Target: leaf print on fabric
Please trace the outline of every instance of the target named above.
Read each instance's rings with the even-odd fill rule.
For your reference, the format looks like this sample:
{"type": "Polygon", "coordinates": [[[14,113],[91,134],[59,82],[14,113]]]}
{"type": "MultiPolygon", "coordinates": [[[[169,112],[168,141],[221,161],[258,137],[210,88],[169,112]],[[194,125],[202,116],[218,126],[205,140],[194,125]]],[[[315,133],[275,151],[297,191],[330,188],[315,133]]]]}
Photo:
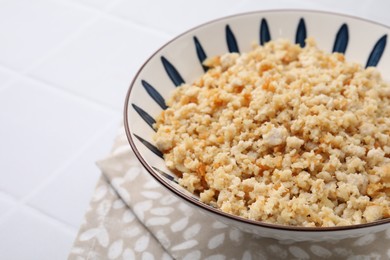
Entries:
{"type": "Polygon", "coordinates": [[[124,176],[124,180],[127,182],[131,182],[135,180],[141,173],[141,168],[137,166],[132,166],[134,167],[130,167],[127,171],[124,176]]]}
{"type": "Polygon", "coordinates": [[[124,201],[128,204],[130,204],[131,200],[131,196],[128,190],[125,188],[118,186],[116,188],[118,193],[124,201]]]}
{"type": "Polygon", "coordinates": [[[178,202],[178,199],[177,199],[171,195],[167,195],[165,196],[160,199],[160,203],[165,206],[173,204],[178,202]]]}
{"type": "Polygon", "coordinates": [[[99,232],[98,232],[97,236],[96,236],[99,243],[102,247],[107,247],[109,243],[109,235],[105,227],[101,227],[99,232]]]}
{"type": "Polygon", "coordinates": [[[140,259],[145,260],[154,260],[155,258],[153,254],[149,252],[143,252],[141,257],[143,257],[140,259]]]}
{"type": "Polygon", "coordinates": [[[346,248],[337,247],[339,248],[335,248],[334,247],[333,252],[339,256],[344,257],[350,256],[352,253],[352,251],[351,250],[347,250],[346,248]]]}
{"type": "Polygon", "coordinates": [[[173,251],[177,251],[182,250],[189,249],[199,244],[198,241],[194,240],[190,240],[186,241],[177,245],[174,246],[170,249],[173,251]]]}
{"type": "Polygon", "coordinates": [[[124,260],[127,259],[135,259],[135,254],[133,250],[128,248],[126,248],[123,252],[122,256],[124,260]]]}
{"type": "Polygon", "coordinates": [[[93,259],[98,259],[100,258],[100,254],[98,252],[94,251],[90,251],[88,254],[88,258],[86,258],[86,260],[93,259]]]}
{"type": "Polygon", "coordinates": [[[126,228],[122,230],[122,233],[123,237],[128,238],[130,238],[138,236],[141,232],[141,229],[137,226],[133,226],[135,227],[126,228]]]}
{"type": "Polygon", "coordinates": [[[252,260],[252,255],[250,251],[247,250],[243,253],[242,260],[252,260]]]}
{"type": "Polygon", "coordinates": [[[288,255],[288,252],[284,249],[278,245],[274,244],[272,244],[267,247],[267,251],[268,251],[273,255],[279,257],[281,259],[286,259],[288,255]]]}
{"type": "Polygon", "coordinates": [[[155,234],[156,237],[163,246],[163,247],[167,248],[171,246],[171,242],[169,238],[165,233],[164,230],[160,229],[162,230],[158,230],[155,234]]]}
{"type": "Polygon", "coordinates": [[[183,260],[200,260],[202,255],[200,251],[198,250],[194,250],[196,251],[191,251],[191,252],[186,254],[183,258],[183,260]]]}
{"type": "Polygon", "coordinates": [[[229,239],[234,242],[238,243],[242,242],[243,235],[242,231],[241,231],[237,229],[231,229],[229,232],[229,239]]]}
{"type": "Polygon", "coordinates": [[[97,188],[96,189],[93,196],[92,200],[94,201],[98,201],[100,200],[106,195],[107,191],[107,187],[106,185],[102,185],[97,188]]]}
{"type": "Polygon", "coordinates": [[[118,199],[114,201],[113,206],[112,204],[113,209],[120,209],[124,207],[125,205],[125,204],[122,199],[118,199]]]}
{"type": "Polygon", "coordinates": [[[202,227],[201,224],[197,223],[193,225],[186,229],[183,233],[183,238],[187,240],[194,237],[195,236],[199,233],[202,227]]]}
{"type": "Polygon", "coordinates": [[[227,257],[221,254],[214,254],[216,255],[212,255],[204,259],[207,260],[225,260],[226,258],[227,257]]]}
{"type": "Polygon", "coordinates": [[[71,249],[71,253],[74,254],[80,255],[84,254],[85,250],[85,248],[78,247],[74,247],[71,249]]]}
{"type": "Polygon", "coordinates": [[[299,247],[295,246],[290,246],[289,249],[290,253],[294,256],[299,259],[310,259],[310,257],[304,250],[299,247]]]}
{"type": "Polygon", "coordinates": [[[164,251],[161,257],[161,260],[172,260],[174,259],[165,252],[164,251]]]}
{"type": "Polygon", "coordinates": [[[173,208],[169,207],[159,207],[151,209],[150,213],[154,215],[161,216],[165,216],[171,214],[174,210],[173,208]]]}
{"type": "Polygon", "coordinates": [[[127,209],[124,213],[122,217],[122,221],[125,223],[129,223],[133,221],[135,218],[135,216],[131,210],[127,209]]]}
{"type": "Polygon", "coordinates": [[[353,244],[354,246],[358,246],[359,247],[368,245],[375,241],[376,237],[376,235],[374,234],[370,234],[366,235],[357,239],[353,244]]]}
{"type": "Polygon", "coordinates": [[[117,196],[117,193],[113,186],[110,185],[108,188],[108,193],[112,196],[117,196]]]}
{"type": "Polygon", "coordinates": [[[185,213],[193,211],[192,210],[192,208],[186,204],[185,203],[181,203],[178,205],[178,209],[185,213]]]}
{"type": "Polygon", "coordinates": [[[117,178],[113,178],[111,181],[111,185],[117,189],[117,188],[121,187],[124,182],[125,181],[123,177],[115,177],[117,178]]]}
{"type": "Polygon", "coordinates": [[[217,221],[215,221],[212,225],[212,226],[214,229],[218,229],[227,228],[227,225],[221,222],[217,221]]]}
{"type": "Polygon", "coordinates": [[[150,239],[150,235],[148,234],[142,236],[135,242],[134,249],[137,252],[142,252],[148,247],[150,239]]]}
{"type": "Polygon", "coordinates": [[[158,192],[154,191],[143,191],[142,190],[141,195],[144,197],[148,199],[157,199],[163,196],[162,195],[162,194],[158,192]]]}
{"type": "Polygon", "coordinates": [[[107,230],[102,226],[98,228],[96,228],[90,229],[82,233],[79,238],[80,241],[84,241],[89,240],[93,238],[96,238],[100,245],[104,247],[107,247],[109,243],[109,236],[107,230]]]}
{"type": "Polygon", "coordinates": [[[104,200],[99,204],[97,208],[97,212],[98,216],[104,218],[107,214],[109,211],[111,207],[112,202],[110,200],[106,199],[107,200],[104,200]]]}
{"type": "Polygon", "coordinates": [[[90,239],[95,237],[99,231],[99,228],[94,228],[90,229],[84,232],[79,236],[79,240],[81,241],[85,241],[90,240],[90,239]]]}
{"type": "Polygon", "coordinates": [[[332,256],[332,252],[325,248],[321,246],[317,245],[312,245],[310,248],[310,249],[314,255],[324,258],[328,258],[328,257],[332,256]]]}
{"type": "Polygon", "coordinates": [[[120,256],[123,250],[123,240],[121,239],[118,240],[112,243],[108,250],[108,258],[111,259],[115,259],[120,256]]]}
{"type": "Polygon", "coordinates": [[[147,220],[145,224],[147,224],[145,225],[149,227],[152,226],[160,226],[168,224],[170,222],[170,218],[164,217],[152,217],[147,220]]]}
{"type": "Polygon", "coordinates": [[[152,201],[148,200],[146,201],[140,202],[135,204],[133,208],[134,213],[135,213],[140,220],[143,221],[145,216],[144,215],[145,212],[151,209],[153,205],[152,201]]]}
{"type": "Polygon", "coordinates": [[[187,218],[189,217],[185,217],[181,219],[171,225],[171,227],[170,227],[172,232],[176,232],[184,230],[188,224],[189,219],[187,218]]]}
{"type": "MultiPolygon", "coordinates": [[[[148,181],[144,183],[143,188],[147,189],[151,189],[160,188],[160,184],[156,181],[153,179],[152,179],[148,180],[148,181]]],[[[144,173],[147,174],[149,173],[144,173]]]]}
{"type": "Polygon", "coordinates": [[[211,238],[208,243],[208,248],[210,249],[214,249],[218,247],[223,244],[223,243],[225,239],[225,233],[220,233],[222,234],[219,234],[211,238]]]}

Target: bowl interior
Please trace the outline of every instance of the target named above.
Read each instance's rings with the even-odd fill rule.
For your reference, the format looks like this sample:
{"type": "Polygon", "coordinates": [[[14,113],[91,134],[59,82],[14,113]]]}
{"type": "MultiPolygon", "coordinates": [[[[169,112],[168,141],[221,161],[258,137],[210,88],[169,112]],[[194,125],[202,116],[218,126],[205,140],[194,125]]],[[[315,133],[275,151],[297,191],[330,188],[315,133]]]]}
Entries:
{"type": "MultiPolygon", "coordinates": [[[[388,27],[354,17],[315,11],[307,11],[287,10],[282,11],[253,12],[220,19],[197,27],[177,37],[158,50],[142,67],[131,84],[126,100],[125,109],[125,126],[129,141],[136,155],[148,172],[164,186],[180,197],[197,206],[225,217],[253,224],[288,229],[288,227],[273,225],[246,220],[223,213],[218,210],[199,202],[197,197],[178,185],[176,176],[165,165],[162,155],[154,145],[153,136],[155,132],[152,126],[154,119],[166,106],[165,101],[174,89],[184,82],[191,83],[204,72],[201,62],[207,57],[218,55],[228,52],[245,52],[250,50],[254,42],[261,44],[265,42],[279,38],[285,38],[300,44],[304,44],[304,39],[308,36],[314,37],[320,49],[330,52],[336,51],[344,53],[348,61],[358,62],[366,66],[377,66],[385,79],[389,79],[385,73],[390,67],[390,52],[386,46],[389,31],[388,27]]],[[[302,228],[303,231],[311,228],[302,228]]]]}

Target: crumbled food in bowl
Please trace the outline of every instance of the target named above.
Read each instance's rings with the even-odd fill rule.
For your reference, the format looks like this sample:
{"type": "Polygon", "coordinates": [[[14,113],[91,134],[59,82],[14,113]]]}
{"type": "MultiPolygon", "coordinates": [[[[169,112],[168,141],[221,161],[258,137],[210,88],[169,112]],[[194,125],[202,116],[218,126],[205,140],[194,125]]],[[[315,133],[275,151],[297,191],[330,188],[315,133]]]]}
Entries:
{"type": "Polygon", "coordinates": [[[229,53],[206,60],[205,65],[211,68],[192,84],[185,84],[175,89],[168,103],[169,107],[157,117],[155,143],[164,154],[166,165],[180,176],[179,183],[192,193],[199,194],[201,201],[219,208],[225,212],[253,220],[285,225],[312,227],[331,227],[366,223],[390,217],[390,85],[382,80],[380,73],[373,67],[365,69],[359,64],[347,62],[342,54],[336,53],[329,54],[318,49],[313,39],[308,38],[304,49],[285,40],[272,41],[262,46],[254,46],[252,51],[245,53],[229,53]]]}

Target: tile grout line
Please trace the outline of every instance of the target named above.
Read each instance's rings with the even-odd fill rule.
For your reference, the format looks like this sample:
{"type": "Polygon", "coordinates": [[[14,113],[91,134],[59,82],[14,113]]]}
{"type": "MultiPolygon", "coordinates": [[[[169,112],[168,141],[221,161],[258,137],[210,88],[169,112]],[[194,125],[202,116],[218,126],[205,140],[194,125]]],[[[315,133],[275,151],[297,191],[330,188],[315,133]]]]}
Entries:
{"type": "Polygon", "coordinates": [[[71,91],[67,90],[61,86],[53,84],[33,75],[29,74],[32,71],[46,61],[47,59],[60,50],[75,38],[100,19],[104,18],[119,22],[127,26],[131,26],[148,31],[150,33],[157,34],[162,37],[173,37],[169,33],[163,32],[148,26],[144,26],[127,19],[115,15],[107,12],[118,4],[121,0],[116,0],[100,9],[76,3],[62,2],[62,4],[84,9],[89,11],[95,13],[95,17],[93,17],[88,21],[81,25],[76,31],[72,33],[64,40],[45,54],[24,70],[19,71],[0,63],[0,67],[5,69],[5,70],[15,74],[7,83],[0,87],[0,93],[16,82],[24,78],[30,79],[47,84],[63,91],[69,94],[90,102],[92,102],[103,107],[117,112],[117,109],[109,105],[71,91]]]}
{"type": "Polygon", "coordinates": [[[173,34],[168,31],[162,31],[161,29],[151,26],[147,24],[140,23],[136,21],[128,19],[119,15],[114,14],[109,12],[117,5],[121,2],[121,0],[117,0],[101,9],[95,8],[97,7],[88,6],[87,4],[72,2],[66,2],[69,6],[73,6],[83,8],[88,8],[86,9],[92,8],[98,11],[101,11],[104,17],[127,25],[133,26],[138,28],[145,29],[151,33],[158,34],[161,36],[168,37],[172,38],[173,34]]]}
{"type": "Polygon", "coordinates": [[[18,198],[17,198],[11,194],[2,190],[0,190],[0,196],[6,200],[11,201],[15,203],[17,202],[18,198]]]}
{"type": "MultiPolygon", "coordinates": [[[[59,175],[83,152],[111,127],[114,124],[113,121],[97,133],[85,144],[81,148],[78,152],[74,153],[72,157],[61,167],[55,170],[53,174],[43,181],[33,191],[23,198],[18,200],[10,194],[0,191],[2,196],[6,198],[7,200],[12,201],[11,209],[7,210],[5,214],[0,217],[0,225],[5,221],[16,211],[24,208],[36,215],[46,218],[51,222],[57,224],[63,231],[73,235],[77,232],[77,228],[61,220],[27,204],[28,200],[54,179],[59,175]]],[[[88,20],[79,27],[72,33],[57,45],[52,48],[28,67],[20,71],[11,68],[5,65],[1,66],[4,70],[15,74],[9,81],[0,88],[0,92],[5,90],[10,86],[22,78],[30,78],[27,74],[45,61],[45,60],[65,46],[75,38],[77,37],[102,17],[103,13],[102,11],[96,11],[91,8],[87,11],[92,12],[91,19],[88,20]]],[[[77,98],[84,98],[78,95],[77,98]]],[[[96,105],[96,101],[91,103],[96,105]]],[[[113,112],[111,107],[109,112],[113,112]]],[[[92,101],[87,100],[89,104],[92,101]]],[[[72,96],[76,96],[73,93],[72,96]]]]}
{"type": "MultiPolygon", "coordinates": [[[[81,95],[75,92],[73,92],[61,86],[54,83],[49,82],[45,80],[32,75],[26,75],[20,74],[16,71],[13,71],[13,73],[19,74],[18,77],[11,82],[6,85],[11,85],[18,81],[25,79],[25,80],[29,80],[37,84],[39,84],[43,86],[51,91],[55,91],[65,95],[67,95],[73,98],[79,99],[80,101],[88,103],[90,105],[96,106],[101,109],[105,109],[108,112],[116,114],[117,113],[122,111],[122,109],[119,109],[114,107],[110,105],[94,99],[92,98],[81,95]]],[[[0,93],[8,88],[6,87],[0,87],[0,93]]],[[[4,68],[5,67],[1,64],[0,63],[0,68],[4,68]]]]}
{"type": "Polygon", "coordinates": [[[117,0],[112,3],[101,10],[92,8],[93,7],[88,7],[81,5],[74,4],[70,4],[66,2],[61,2],[62,5],[72,6],[76,8],[81,8],[87,11],[92,13],[91,18],[81,25],[73,32],[57,45],[52,48],[47,52],[26,68],[19,71],[14,69],[10,68],[3,64],[2,67],[17,73],[19,75],[8,82],[0,88],[0,92],[4,90],[19,80],[21,76],[29,77],[28,73],[29,73],[44,62],[50,57],[71,42],[92,25],[98,21],[104,14],[104,9],[109,9],[115,6],[120,0],[117,0]]]}
{"type": "Polygon", "coordinates": [[[55,169],[51,175],[41,182],[41,184],[39,185],[27,195],[23,198],[26,202],[38,193],[44,187],[53,180],[59,175],[63,172],[83,153],[89,148],[97,141],[98,141],[100,137],[104,135],[109,129],[115,125],[118,125],[118,129],[119,127],[119,123],[116,119],[114,120],[113,120],[99,131],[92,136],[83,146],[76,152],[64,163],[56,170],[55,169]]]}
{"type": "Polygon", "coordinates": [[[78,228],[75,227],[52,216],[51,216],[45,212],[36,208],[32,207],[29,205],[22,205],[17,209],[22,208],[22,210],[24,210],[34,214],[38,216],[46,218],[47,220],[51,222],[55,225],[61,228],[63,231],[73,235],[78,232],[78,228]]]}
{"type": "MultiPolygon", "coordinates": [[[[63,95],[67,95],[72,98],[78,99],[78,100],[86,103],[89,105],[96,106],[101,109],[103,109],[107,112],[114,114],[122,113],[123,109],[119,109],[112,106],[101,101],[90,98],[69,90],[61,86],[47,81],[34,76],[25,76],[25,78],[43,86],[49,90],[49,91],[58,92],[63,95]]],[[[124,105],[124,99],[123,101],[123,107],[124,105]]]]}
{"type": "Polygon", "coordinates": [[[7,210],[5,214],[0,217],[0,225],[5,221],[7,220],[9,215],[11,215],[18,210],[21,209],[26,208],[24,209],[29,211],[33,211],[35,215],[39,215],[49,219],[52,221],[56,222],[64,231],[69,232],[70,229],[72,233],[77,232],[77,228],[50,215],[38,209],[25,204],[20,203],[20,199],[19,201],[10,194],[0,191],[0,196],[11,197],[12,197],[13,203],[15,205],[11,206],[11,209],[7,210]]]}
{"type": "Polygon", "coordinates": [[[95,17],[91,16],[93,17],[88,21],[81,25],[77,30],[72,33],[56,46],[54,47],[50,50],[44,55],[30,66],[24,71],[23,70],[23,74],[26,74],[30,72],[38,66],[40,65],[48,58],[68,44],[76,38],[88,28],[95,23],[103,16],[105,12],[104,11],[105,9],[109,9],[116,5],[119,0],[115,1],[109,5],[105,6],[102,10],[93,8],[88,6],[80,5],[75,4],[73,5],[67,2],[62,2],[63,5],[73,6],[77,8],[80,8],[80,6],[87,11],[94,13],[95,17]]]}
{"type": "Polygon", "coordinates": [[[163,32],[159,29],[151,26],[140,24],[135,21],[130,20],[114,14],[110,13],[111,10],[121,2],[121,0],[114,0],[109,4],[105,5],[102,9],[97,8],[83,4],[81,4],[74,2],[62,2],[62,4],[79,8],[95,13],[96,17],[93,18],[88,22],[80,26],[78,30],[77,30],[68,37],[57,46],[50,51],[44,55],[44,57],[35,62],[36,63],[29,67],[27,73],[43,63],[47,58],[47,56],[51,56],[54,52],[55,53],[69,42],[72,40],[101,18],[105,18],[117,21],[127,26],[131,26],[148,31],[150,33],[157,34],[163,37],[172,37],[172,33],[167,32],[165,31],[163,32]]]}
{"type": "Polygon", "coordinates": [[[111,8],[120,2],[122,0],[114,0],[108,3],[102,5],[101,9],[97,6],[91,5],[87,3],[72,1],[70,1],[62,0],[62,3],[69,6],[73,6],[82,9],[84,9],[88,10],[92,9],[96,11],[99,11],[107,8],[111,8]]]}
{"type": "Polygon", "coordinates": [[[118,15],[116,15],[109,13],[103,13],[103,17],[119,22],[128,26],[132,26],[146,31],[150,33],[157,34],[160,36],[164,37],[168,37],[170,39],[174,37],[176,35],[173,33],[171,33],[167,31],[163,31],[157,28],[150,26],[146,24],[138,23],[138,22],[127,19],[118,15]]]}
{"type": "MultiPolygon", "coordinates": [[[[118,111],[110,106],[71,92],[65,90],[61,87],[54,85],[54,88],[49,88],[53,85],[29,74],[33,70],[44,62],[50,57],[72,41],[100,19],[104,17],[126,25],[136,27],[161,36],[168,37],[166,36],[172,37],[168,33],[159,31],[153,27],[141,25],[125,18],[114,15],[106,12],[120,2],[119,0],[105,6],[103,9],[96,9],[92,7],[83,7],[92,13],[91,18],[84,23],[57,45],[52,48],[29,66],[24,69],[19,71],[11,68],[5,65],[0,65],[5,70],[15,74],[7,83],[0,88],[0,92],[6,89],[16,82],[24,78],[29,79],[36,82],[43,83],[43,85],[51,90],[60,91],[69,95],[83,100],[98,106],[110,110],[110,112],[117,113],[118,111]]],[[[97,133],[64,163],[47,178],[40,183],[36,188],[24,197],[20,199],[15,198],[10,194],[0,191],[6,197],[10,197],[14,205],[2,216],[0,218],[0,224],[4,223],[15,211],[25,208],[32,211],[37,215],[43,216],[58,224],[67,231],[72,230],[72,232],[77,231],[77,228],[43,211],[28,204],[29,200],[43,189],[48,184],[64,172],[67,167],[72,163],[100,137],[107,132],[107,130],[115,124],[119,124],[116,119],[113,121],[97,133]]],[[[78,6],[76,3],[72,6],[78,6]]]]}
{"type": "Polygon", "coordinates": [[[113,120],[112,122],[108,124],[94,135],[76,152],[64,163],[55,170],[54,170],[52,174],[44,180],[34,189],[28,194],[15,202],[15,205],[2,216],[0,218],[0,225],[9,218],[8,217],[21,208],[25,207],[32,208],[49,218],[54,219],[59,222],[66,226],[70,226],[75,228],[68,223],[67,223],[59,219],[55,218],[44,212],[28,204],[29,200],[42,190],[45,186],[51,182],[60,175],[84,152],[91,146],[102,136],[108,131],[108,129],[117,124],[119,129],[119,123],[117,120],[113,120]]]}
{"type": "Polygon", "coordinates": [[[30,211],[28,212],[33,212],[33,214],[37,215],[42,216],[50,221],[55,223],[55,224],[63,229],[63,231],[70,233],[73,235],[78,232],[78,228],[75,227],[52,216],[41,210],[33,207],[29,205],[23,205],[24,209],[30,211]]]}

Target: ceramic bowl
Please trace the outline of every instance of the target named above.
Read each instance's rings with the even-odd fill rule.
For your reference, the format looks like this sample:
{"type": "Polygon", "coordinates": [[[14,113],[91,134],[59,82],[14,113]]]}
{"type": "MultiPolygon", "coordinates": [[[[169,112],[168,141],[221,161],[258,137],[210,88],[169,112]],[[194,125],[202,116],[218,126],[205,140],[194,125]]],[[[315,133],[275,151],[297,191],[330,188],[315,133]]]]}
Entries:
{"type": "Polygon", "coordinates": [[[184,82],[192,82],[206,71],[201,62],[208,57],[223,54],[227,52],[245,52],[251,50],[251,45],[255,40],[260,44],[279,38],[286,38],[303,46],[306,37],[311,36],[315,38],[320,49],[331,52],[340,52],[345,54],[347,60],[358,62],[366,66],[377,66],[387,81],[385,72],[390,71],[390,51],[387,45],[387,36],[390,32],[390,28],[379,24],[358,18],[344,15],[315,11],[279,10],[277,11],[265,11],[240,14],[220,19],[201,25],[178,36],[163,46],[150,57],[135,76],[128,91],[125,103],[124,118],[126,132],[130,144],[139,160],[146,169],[158,182],[172,193],[196,208],[209,214],[221,221],[231,226],[260,236],[299,241],[315,241],[356,237],[384,230],[390,227],[390,219],[359,225],[317,228],[284,226],[245,219],[225,213],[217,209],[200,202],[197,197],[178,185],[176,176],[165,166],[162,154],[154,145],[152,136],[156,133],[152,126],[157,115],[167,107],[165,101],[173,90],[184,82]]]}

